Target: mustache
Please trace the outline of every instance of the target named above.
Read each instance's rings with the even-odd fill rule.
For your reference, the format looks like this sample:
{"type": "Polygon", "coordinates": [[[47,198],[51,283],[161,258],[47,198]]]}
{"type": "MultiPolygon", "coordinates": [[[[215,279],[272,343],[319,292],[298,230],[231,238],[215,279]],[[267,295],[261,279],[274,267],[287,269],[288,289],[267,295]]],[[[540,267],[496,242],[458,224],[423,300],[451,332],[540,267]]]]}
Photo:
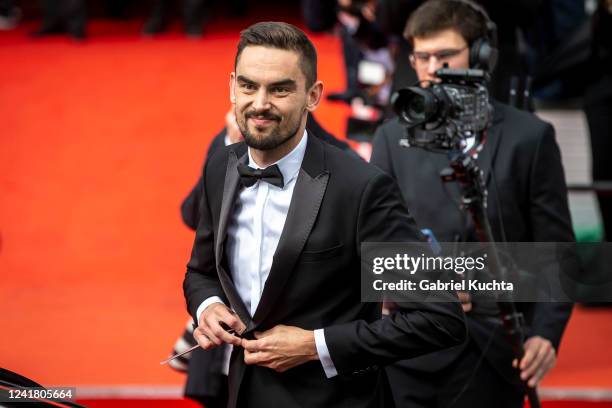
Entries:
{"type": "Polygon", "coordinates": [[[245,119],[254,118],[252,117],[259,119],[271,120],[280,121],[281,117],[269,111],[250,111],[245,113],[245,119]]]}

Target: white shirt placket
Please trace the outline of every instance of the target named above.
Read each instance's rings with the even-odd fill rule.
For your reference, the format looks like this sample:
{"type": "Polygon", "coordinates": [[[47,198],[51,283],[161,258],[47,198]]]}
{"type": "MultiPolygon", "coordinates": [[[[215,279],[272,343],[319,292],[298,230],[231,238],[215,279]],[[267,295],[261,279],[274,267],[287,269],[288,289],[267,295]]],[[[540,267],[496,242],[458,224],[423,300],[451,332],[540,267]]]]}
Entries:
{"type": "Polygon", "coordinates": [[[263,282],[262,281],[262,259],[264,235],[264,211],[269,191],[269,183],[258,181],[255,207],[254,222],[254,234],[257,247],[251,270],[251,316],[254,316],[256,310],[261,296],[263,282]]]}

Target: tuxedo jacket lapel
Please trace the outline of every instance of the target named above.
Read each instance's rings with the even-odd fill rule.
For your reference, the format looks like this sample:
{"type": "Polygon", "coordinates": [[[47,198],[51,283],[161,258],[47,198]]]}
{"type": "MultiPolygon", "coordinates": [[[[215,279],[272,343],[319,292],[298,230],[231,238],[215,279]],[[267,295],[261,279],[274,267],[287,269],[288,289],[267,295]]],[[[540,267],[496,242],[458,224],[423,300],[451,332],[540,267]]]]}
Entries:
{"type": "Polygon", "coordinates": [[[246,163],[248,158],[245,148],[238,151],[230,150],[225,175],[225,180],[217,234],[217,238],[215,244],[215,252],[216,266],[223,289],[232,307],[242,321],[247,326],[247,330],[252,329],[252,322],[251,317],[247,309],[237,291],[233,283],[231,276],[222,261],[225,258],[224,247],[227,235],[227,230],[229,218],[232,212],[238,191],[240,177],[237,170],[238,163],[246,163]]]}
{"type": "Polygon", "coordinates": [[[325,163],[324,150],[321,142],[310,134],[304,158],[296,182],[287,216],[279,242],[278,246],[274,255],[272,266],[265,285],[260,302],[253,318],[255,326],[259,325],[268,314],[292,273],[299,257],[309,236],[318,214],[329,179],[329,174],[325,169],[325,163]]]}

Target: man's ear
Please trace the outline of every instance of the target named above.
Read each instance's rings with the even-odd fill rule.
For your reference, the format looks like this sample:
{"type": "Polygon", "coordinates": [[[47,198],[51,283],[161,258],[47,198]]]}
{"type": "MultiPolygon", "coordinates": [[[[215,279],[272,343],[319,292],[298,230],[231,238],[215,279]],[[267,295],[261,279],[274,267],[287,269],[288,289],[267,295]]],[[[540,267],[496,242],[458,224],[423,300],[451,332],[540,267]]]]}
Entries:
{"type": "Polygon", "coordinates": [[[235,77],[235,72],[231,72],[230,77],[229,85],[230,91],[230,101],[233,105],[234,104],[236,103],[235,90],[235,81],[236,75],[235,77]]]}
{"type": "Polygon", "coordinates": [[[308,91],[307,96],[307,101],[306,108],[309,112],[313,112],[318,106],[321,100],[323,91],[323,83],[320,81],[316,81],[311,87],[308,91]]]}

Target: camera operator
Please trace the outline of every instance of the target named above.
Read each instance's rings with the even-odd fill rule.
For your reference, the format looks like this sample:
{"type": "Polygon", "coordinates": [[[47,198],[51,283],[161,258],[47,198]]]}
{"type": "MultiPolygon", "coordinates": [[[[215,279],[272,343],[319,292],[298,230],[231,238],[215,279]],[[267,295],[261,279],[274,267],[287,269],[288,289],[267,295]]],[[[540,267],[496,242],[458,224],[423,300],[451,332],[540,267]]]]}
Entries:
{"type": "MultiPolygon", "coordinates": [[[[524,344],[525,357],[517,363],[504,333],[496,304],[471,302],[469,293],[461,293],[462,304],[468,318],[469,340],[462,346],[416,359],[403,361],[387,367],[397,407],[523,407],[525,383],[534,388],[554,365],[560,341],[572,308],[572,304],[548,303],[517,303],[516,308],[523,313],[528,327],[524,344]]],[[[478,154],[477,161],[484,174],[488,194],[486,210],[495,241],[524,242],[561,242],[574,240],[568,206],[564,173],[553,127],[529,113],[492,101],[493,113],[482,150],[478,154]]],[[[371,161],[396,179],[411,212],[421,227],[431,229],[439,242],[478,241],[473,222],[459,207],[460,191],[455,183],[444,185],[440,179],[440,171],[449,166],[447,156],[422,149],[400,147],[400,140],[405,139],[406,129],[397,118],[381,126],[376,132],[371,161]]],[[[457,69],[478,68],[491,71],[495,64],[495,27],[481,7],[466,0],[432,0],[424,3],[409,18],[404,35],[414,48],[410,60],[420,81],[439,82],[435,72],[445,65],[457,69]]]]}
{"type": "MultiPolygon", "coordinates": [[[[498,41],[497,45],[500,52],[498,67],[491,77],[490,92],[497,99],[503,102],[509,101],[512,89],[520,93],[527,84],[528,67],[522,39],[525,30],[530,30],[548,9],[550,1],[546,0],[476,0],[478,4],[482,6],[497,25],[498,41]],[[512,85],[513,77],[519,82],[512,85]]],[[[376,10],[377,24],[386,33],[401,36],[407,20],[413,11],[427,0],[378,0],[376,10]]],[[[406,66],[398,66],[395,72],[394,89],[408,85],[413,81],[414,72],[406,66]]],[[[399,57],[404,57],[409,51],[409,46],[402,42],[399,57]]]]}

